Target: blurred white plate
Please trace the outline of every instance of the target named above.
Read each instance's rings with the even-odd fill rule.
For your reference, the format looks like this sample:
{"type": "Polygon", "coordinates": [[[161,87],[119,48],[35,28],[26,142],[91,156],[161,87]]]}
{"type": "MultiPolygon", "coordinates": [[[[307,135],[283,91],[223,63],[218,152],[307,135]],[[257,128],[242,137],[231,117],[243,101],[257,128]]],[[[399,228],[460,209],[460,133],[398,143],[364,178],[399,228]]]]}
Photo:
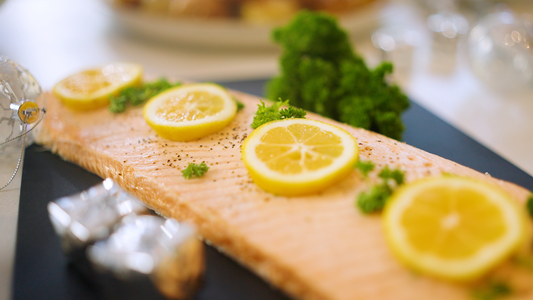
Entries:
{"type": "MultiPolygon", "coordinates": [[[[266,25],[262,26],[249,24],[235,20],[216,20],[182,19],[144,13],[133,9],[119,8],[110,4],[115,14],[116,18],[122,26],[135,33],[147,37],[183,45],[190,45],[206,47],[241,48],[274,48],[275,46],[271,40],[271,31],[275,26],[266,25]]],[[[381,19],[386,17],[381,11],[387,1],[381,0],[370,3],[351,13],[344,15],[339,18],[342,27],[353,37],[377,27],[381,19]]]]}

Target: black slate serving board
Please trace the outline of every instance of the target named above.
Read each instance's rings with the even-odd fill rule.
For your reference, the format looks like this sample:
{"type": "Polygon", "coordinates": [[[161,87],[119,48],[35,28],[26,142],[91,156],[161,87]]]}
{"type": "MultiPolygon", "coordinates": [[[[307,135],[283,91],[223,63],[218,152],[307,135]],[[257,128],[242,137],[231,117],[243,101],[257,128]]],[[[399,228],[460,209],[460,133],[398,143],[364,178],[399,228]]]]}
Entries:
{"type": "MultiPolygon", "coordinates": [[[[116,299],[120,293],[113,292],[90,280],[85,279],[77,269],[69,263],[61,251],[58,237],[54,233],[48,217],[46,206],[48,202],[60,197],[80,192],[100,182],[101,178],[65,161],[36,145],[32,145],[26,150],[22,178],[12,295],[12,299],[20,300],[31,299],[77,300],[92,299],[116,299]]],[[[533,178],[521,170],[438,118],[413,102],[411,107],[403,116],[406,127],[404,141],[409,144],[480,171],[489,173],[495,177],[510,181],[533,191],[533,178]]],[[[204,284],[194,299],[203,300],[227,299],[236,300],[244,299],[271,300],[289,299],[285,295],[271,287],[255,275],[211,247],[206,246],[207,269],[204,284]]],[[[221,83],[229,88],[260,96],[263,95],[264,80],[221,83]]],[[[127,299],[164,299],[154,290],[149,287],[133,295],[127,295],[127,299]]],[[[125,288],[118,285],[115,289],[125,288]]]]}

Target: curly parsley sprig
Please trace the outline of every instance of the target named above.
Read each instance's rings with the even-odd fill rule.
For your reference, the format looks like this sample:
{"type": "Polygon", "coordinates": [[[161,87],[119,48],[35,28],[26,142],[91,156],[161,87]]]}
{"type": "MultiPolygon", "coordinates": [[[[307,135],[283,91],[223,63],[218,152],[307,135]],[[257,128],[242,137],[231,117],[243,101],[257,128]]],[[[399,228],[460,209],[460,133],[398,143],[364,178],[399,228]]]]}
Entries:
{"type": "Polygon", "coordinates": [[[143,83],[143,85],[139,87],[130,87],[126,88],[117,96],[110,96],[110,103],[109,110],[114,113],[118,113],[123,112],[126,108],[128,102],[135,106],[141,104],[148,99],[168,89],[181,85],[181,82],[171,83],[165,78],[161,78],[155,81],[143,83]]]}
{"type": "Polygon", "coordinates": [[[362,56],[354,51],[348,33],[340,27],[336,18],[321,12],[301,11],[290,23],[273,31],[273,40],[280,45],[283,51],[279,60],[280,74],[269,81],[266,87],[266,98],[274,100],[279,98],[290,99],[293,105],[354,126],[376,131],[400,141],[404,128],[401,115],[410,105],[408,98],[397,85],[389,83],[388,78],[393,71],[393,64],[385,62],[372,69],[368,67],[362,56]]]}
{"type": "Polygon", "coordinates": [[[266,123],[277,120],[281,120],[291,118],[305,118],[306,112],[302,109],[293,107],[289,105],[289,100],[283,101],[281,99],[276,102],[271,105],[272,106],[267,106],[264,102],[260,100],[262,104],[258,104],[258,109],[251,125],[252,128],[254,129],[266,123]],[[289,106],[286,108],[282,109],[280,108],[284,106],[289,106]]]}
{"type": "Polygon", "coordinates": [[[183,171],[182,169],[182,174],[185,179],[191,179],[194,177],[200,177],[204,175],[208,170],[209,168],[205,163],[205,162],[200,163],[202,164],[189,163],[187,167],[183,171]]]}
{"type": "MultiPolygon", "coordinates": [[[[382,180],[382,182],[372,187],[369,191],[359,194],[356,204],[363,213],[369,214],[381,211],[389,198],[395,189],[404,182],[404,172],[397,169],[392,170],[386,165],[378,175],[382,180]]],[[[367,173],[363,173],[365,177],[370,170],[366,171],[369,167],[368,166],[363,168],[367,173]]],[[[365,165],[361,164],[358,168],[360,170],[365,165]]]]}

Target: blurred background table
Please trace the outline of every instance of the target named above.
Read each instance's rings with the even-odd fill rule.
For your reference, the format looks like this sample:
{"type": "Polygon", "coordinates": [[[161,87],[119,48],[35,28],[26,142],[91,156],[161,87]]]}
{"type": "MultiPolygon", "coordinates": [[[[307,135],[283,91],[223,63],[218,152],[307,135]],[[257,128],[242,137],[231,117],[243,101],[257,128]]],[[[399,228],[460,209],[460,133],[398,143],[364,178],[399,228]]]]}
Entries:
{"type": "MultiPolygon", "coordinates": [[[[104,0],[8,0],[0,6],[0,54],[6,55],[28,69],[40,83],[44,90],[50,90],[54,84],[63,78],[82,69],[115,61],[128,61],[142,64],[147,74],[204,81],[232,81],[270,78],[278,72],[278,59],[280,50],[273,47],[247,49],[230,45],[223,47],[190,45],[185,43],[162,41],[140,36],[125,29],[118,21],[115,13],[104,0]]],[[[421,6],[422,0],[383,0],[371,11],[368,27],[354,29],[353,39],[356,50],[366,58],[369,65],[374,67],[383,57],[383,52],[372,45],[371,37],[379,25],[383,27],[400,26],[414,30],[417,40],[408,57],[399,59],[408,63],[400,67],[393,78],[406,92],[411,99],[533,176],[533,157],[530,153],[533,148],[533,87],[511,92],[494,89],[475,76],[468,60],[465,36],[456,39],[457,43],[451,51],[435,51],[434,37],[425,22],[429,12],[421,6]]],[[[18,190],[21,172],[8,190],[0,192],[0,299],[9,299],[11,274],[18,208],[18,190]]],[[[516,11],[533,13],[533,2],[526,0],[505,2],[516,11]]]]}

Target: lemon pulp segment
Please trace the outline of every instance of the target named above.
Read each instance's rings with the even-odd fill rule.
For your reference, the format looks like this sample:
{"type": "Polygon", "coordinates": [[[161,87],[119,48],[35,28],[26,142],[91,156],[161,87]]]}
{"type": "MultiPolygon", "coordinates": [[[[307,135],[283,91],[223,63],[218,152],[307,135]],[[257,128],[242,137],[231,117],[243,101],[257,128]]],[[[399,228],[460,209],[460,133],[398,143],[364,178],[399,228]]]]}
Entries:
{"type": "Polygon", "coordinates": [[[304,119],[291,119],[267,123],[259,127],[247,138],[242,148],[243,160],[256,184],[265,190],[279,195],[302,195],[316,192],[325,188],[340,180],[350,172],[358,157],[358,148],[356,139],[343,129],[329,124],[317,121],[304,119]]]}
{"type": "Polygon", "coordinates": [[[109,104],[109,96],[114,95],[118,95],[120,91],[129,86],[134,86],[141,83],[143,71],[142,67],[136,64],[126,63],[112,63],[100,68],[86,70],[70,76],[62,80],[54,87],[53,92],[65,105],[71,108],[81,110],[89,110],[105,106],[109,104]]]}
{"type": "Polygon", "coordinates": [[[170,122],[177,122],[198,120],[215,115],[223,110],[224,106],[224,102],[221,98],[203,91],[194,91],[190,92],[186,92],[169,97],[162,102],[160,107],[155,111],[158,118],[166,120],[170,122]]]}
{"type": "Polygon", "coordinates": [[[384,214],[384,227],[389,244],[395,255],[409,266],[426,273],[452,280],[471,280],[480,277],[510,255],[519,245],[525,233],[523,215],[517,205],[511,197],[497,187],[470,179],[455,177],[435,177],[437,178],[422,179],[406,185],[395,192],[387,204],[384,214]]]}
{"type": "Polygon", "coordinates": [[[170,89],[155,97],[149,100],[143,111],[144,118],[151,127],[161,136],[168,139],[178,141],[188,141],[200,138],[219,131],[230,123],[236,113],[237,107],[232,98],[224,88],[214,84],[189,84],[170,89]]]}

